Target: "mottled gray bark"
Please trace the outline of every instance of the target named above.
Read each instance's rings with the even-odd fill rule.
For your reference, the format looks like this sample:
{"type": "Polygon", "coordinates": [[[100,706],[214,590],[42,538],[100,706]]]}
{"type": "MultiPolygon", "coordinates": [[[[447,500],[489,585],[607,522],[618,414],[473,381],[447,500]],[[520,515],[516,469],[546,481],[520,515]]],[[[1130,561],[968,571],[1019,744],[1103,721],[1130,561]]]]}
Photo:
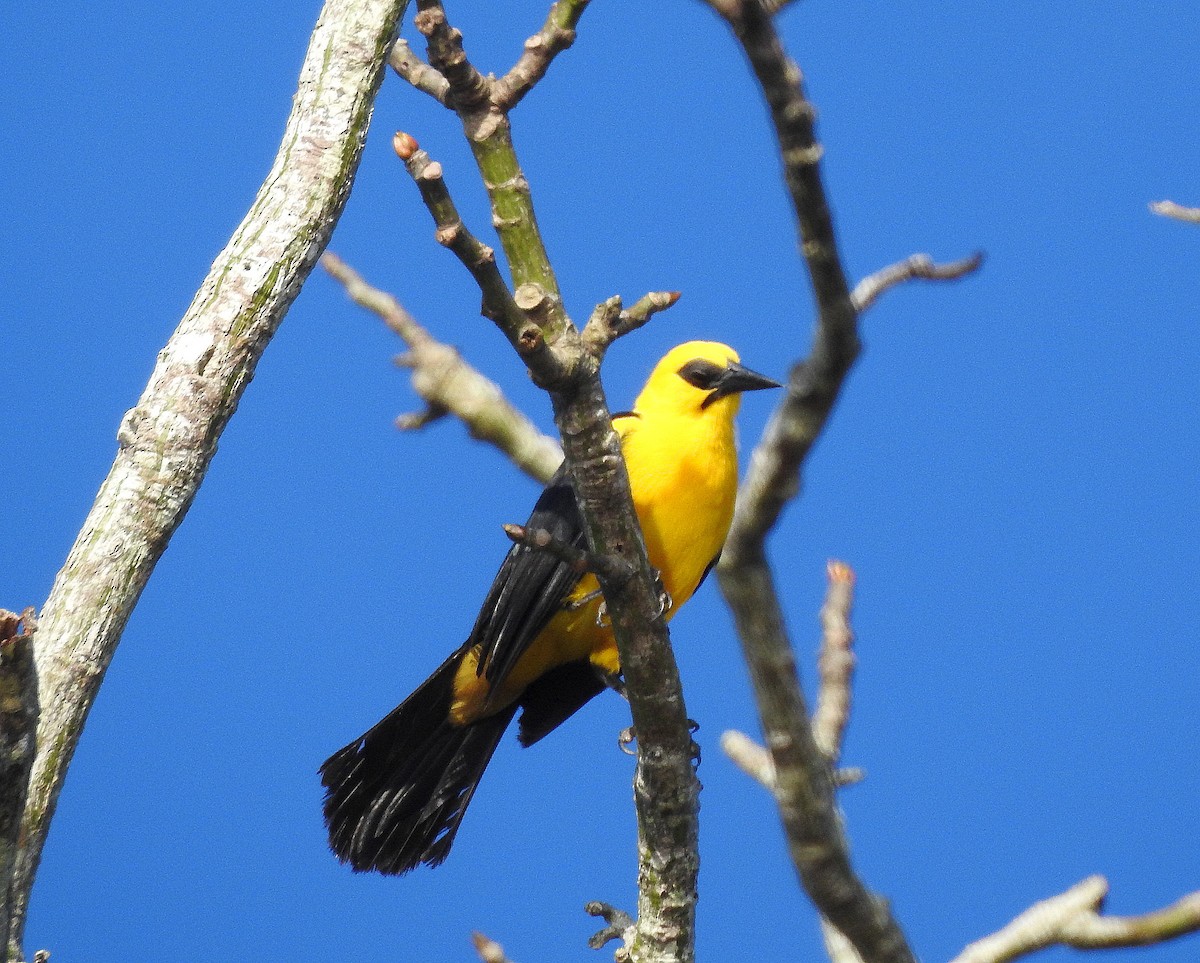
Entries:
{"type": "Polygon", "coordinates": [[[211,461],[219,436],[232,415],[264,349],[324,247],[341,212],[353,181],[385,60],[405,0],[328,0],[314,30],[279,153],[250,211],[216,261],[174,334],[161,352],[145,392],[120,425],[117,456],[41,613],[36,658],[42,708],[36,756],[23,821],[23,839],[12,877],[13,916],[8,956],[18,960],[30,890],[62,783],[88,713],[129,616],[156,563],[192,501],[211,461]]]}

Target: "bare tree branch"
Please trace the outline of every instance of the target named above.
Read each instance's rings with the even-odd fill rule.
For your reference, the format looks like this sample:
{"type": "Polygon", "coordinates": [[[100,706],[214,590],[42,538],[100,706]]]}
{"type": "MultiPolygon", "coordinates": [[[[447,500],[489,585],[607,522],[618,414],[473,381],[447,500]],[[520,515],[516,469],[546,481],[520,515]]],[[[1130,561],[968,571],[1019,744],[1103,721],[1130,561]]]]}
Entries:
{"type": "Polygon", "coordinates": [[[1063,893],[1033,905],[999,931],[969,945],[952,963],[1003,963],[1055,945],[1063,945],[1081,949],[1096,949],[1147,945],[1164,942],[1185,934],[1200,931],[1200,891],[1189,894],[1168,907],[1139,916],[1123,917],[1099,915],[1110,886],[1103,876],[1091,876],[1063,893]]]}
{"type": "Polygon", "coordinates": [[[818,662],[820,685],[812,725],[815,742],[832,766],[836,766],[840,757],[843,738],[850,715],[853,673],[856,660],[852,649],[853,633],[849,618],[853,602],[855,576],[849,565],[832,560],[827,567],[828,586],[825,601],[820,613],[822,640],[818,662]]]}
{"type": "Polygon", "coordinates": [[[831,963],[863,963],[862,958],[858,953],[853,944],[834,926],[822,915],[819,919],[822,936],[831,963]]]}
{"type": "Polygon", "coordinates": [[[450,86],[449,103],[458,114],[490,199],[495,227],[507,257],[515,291],[528,284],[540,288],[547,300],[550,315],[543,331],[547,343],[556,343],[570,324],[564,309],[558,284],[536,221],[530,189],[514,150],[507,111],[492,97],[493,86],[470,62],[463,48],[461,32],[449,26],[440,0],[418,0],[417,28],[428,40],[429,64],[445,76],[450,86]]]}
{"type": "Polygon", "coordinates": [[[505,954],[503,949],[499,944],[480,932],[473,932],[472,937],[472,943],[482,963],[511,963],[505,954]]]}
{"type": "Polygon", "coordinates": [[[615,940],[620,940],[623,944],[614,954],[614,959],[620,963],[629,959],[629,951],[634,942],[636,931],[636,922],[624,911],[599,901],[591,901],[585,905],[585,912],[592,916],[604,919],[607,925],[588,939],[588,945],[593,949],[600,949],[615,940]]]}
{"type": "Polygon", "coordinates": [[[634,576],[633,569],[623,559],[613,556],[604,556],[579,549],[557,538],[550,532],[544,529],[532,529],[516,524],[505,524],[502,529],[514,543],[527,546],[536,550],[548,552],[562,561],[579,574],[591,573],[603,578],[610,584],[622,584],[634,576]]]}
{"type": "Polygon", "coordinates": [[[646,294],[628,309],[623,309],[621,297],[615,296],[597,305],[585,326],[582,335],[584,342],[592,352],[602,355],[615,340],[643,326],[657,313],[672,307],[680,299],[680,292],[657,291],[646,294]]]}
{"type": "Polygon", "coordinates": [[[29,778],[36,751],[36,732],[39,714],[38,683],[31,640],[37,626],[34,610],[28,607],[21,615],[0,609],[0,879],[5,883],[0,895],[0,947],[7,948],[13,911],[13,894],[9,885],[18,852],[22,816],[28,792],[29,778]]]}
{"type": "Polygon", "coordinates": [[[638,738],[638,764],[634,784],[639,836],[639,915],[629,949],[632,960],[689,963],[694,959],[694,917],[698,868],[698,784],[692,764],[692,742],[680,683],[644,541],[633,508],[628,476],[599,376],[602,350],[583,339],[566,314],[557,282],[536,221],[530,189],[513,147],[507,110],[495,97],[495,85],[472,66],[464,51],[461,34],[448,25],[440,0],[418,0],[417,28],[428,40],[428,63],[449,81],[448,104],[457,112],[489,196],[493,221],[510,269],[514,302],[532,325],[506,327],[506,333],[536,382],[549,391],[590,547],[595,555],[621,559],[636,575],[618,584],[599,574],[638,738]]]}
{"type": "Polygon", "coordinates": [[[389,294],[371,286],[331,251],[321,257],[321,265],[345,287],[349,297],[359,305],[376,313],[411,349],[402,359],[403,365],[411,369],[413,389],[431,406],[426,414],[409,418],[404,427],[422,427],[431,418],[449,412],[464,423],[472,437],[491,444],[503,452],[523,471],[542,482],[547,481],[562,462],[562,452],[557,442],[545,435],[520,411],[509,402],[497,385],[463,359],[456,349],[435,339],[389,294]]]}
{"type": "MultiPolygon", "coordinates": [[[[827,567],[828,586],[825,602],[821,610],[822,640],[818,662],[821,679],[818,706],[812,721],[814,741],[831,766],[835,766],[840,755],[843,736],[849,719],[854,658],[852,651],[853,634],[849,620],[853,600],[854,574],[845,563],[831,561],[827,567]]],[[[770,752],[740,732],[728,731],[722,735],[721,746],[730,759],[743,771],[778,798],[779,785],[774,761],[770,752]]],[[[861,963],[862,957],[842,932],[821,914],[821,930],[832,963],[861,963]]],[[[841,786],[862,780],[861,770],[834,770],[833,785],[841,786]]]]}
{"type": "Polygon", "coordinates": [[[598,376],[593,372],[573,394],[553,393],[555,412],[593,552],[623,558],[635,570],[635,577],[618,586],[599,576],[618,649],[622,673],[638,738],[638,762],[633,784],[638,828],[638,914],[628,951],[634,963],[691,963],[694,959],[696,883],[699,869],[698,842],[699,784],[693,767],[691,734],[677,667],[662,616],[662,608],[631,499],[628,476],[598,376]]]}
{"type": "Polygon", "coordinates": [[[856,308],[838,254],[832,221],[818,167],[822,151],[814,136],[814,109],[805,97],[799,68],[788,58],[762,0],[709,0],[740,41],[769,106],[798,225],[802,252],[812,282],[817,308],[817,330],[809,358],[792,369],[787,397],[773,417],[753,457],[718,570],[721,588],[733,611],[754,686],[762,724],[775,766],[776,796],[794,864],[803,885],[820,912],[849,939],[860,956],[871,963],[914,963],[914,956],[885,903],[875,898],[853,871],[836,806],[829,763],[815,741],[765,551],[764,538],[797,488],[799,467],[823,427],[859,349],[856,308]]]}
{"type": "Polygon", "coordinates": [[[1191,223],[1200,223],[1200,208],[1182,206],[1170,200],[1152,202],[1149,206],[1151,211],[1160,215],[1191,223]]]}
{"type": "Polygon", "coordinates": [[[440,73],[431,67],[413,51],[405,39],[397,38],[389,54],[388,63],[399,76],[415,88],[429,95],[444,106],[448,106],[449,83],[440,73]]]}
{"type": "MultiPolygon", "coordinates": [[[[820,369],[830,375],[848,369],[859,351],[855,309],[837,247],[834,227],[818,164],[824,152],[814,133],[815,109],[805,96],[802,75],[798,66],[788,57],[762,0],[707,0],[726,21],[743,48],[769,108],[784,167],[784,176],[797,220],[801,251],[810,276],[817,305],[819,329],[812,353],[822,362],[820,369]]],[[[836,383],[828,387],[827,394],[836,394],[836,383]]]]}
{"type": "Polygon", "coordinates": [[[773,794],[776,787],[774,762],[769,751],[745,734],[736,730],[728,730],[721,735],[720,744],[727,757],[744,773],[773,794]]]}
{"type": "Polygon", "coordinates": [[[394,147],[417,186],[435,224],[435,237],[439,243],[453,252],[474,278],[483,296],[483,314],[495,322],[514,344],[533,336],[529,330],[531,322],[517,305],[510,290],[497,265],[494,250],[476,237],[463,222],[445,181],[441,164],[432,160],[410,135],[399,131],[394,138],[394,147]]]}
{"type": "Polygon", "coordinates": [[[353,182],[384,63],[405,0],[327,0],[312,36],[280,151],[251,209],[216,262],[174,334],[163,349],[145,392],[121,424],[117,457],[43,609],[35,652],[42,707],[38,745],[23,822],[23,843],[12,882],[14,913],[9,954],[19,954],[29,892],[61,786],[88,712],[130,614],[152,570],[191,503],[212,458],[218,437],[232,414],[264,348],[328,240],[353,182]]]}
{"type": "Polygon", "coordinates": [[[526,40],[522,55],[506,75],[493,83],[492,97],[501,110],[511,110],[546,73],[554,58],[573,44],[577,24],[590,0],[555,0],[541,30],[526,40]]]}
{"type": "MultiPolygon", "coordinates": [[[[740,769],[770,792],[774,793],[776,786],[774,763],[770,753],[761,745],[739,730],[728,730],[722,734],[720,742],[722,749],[730,760],[740,769]]],[[[834,770],[832,774],[833,784],[838,787],[853,785],[863,781],[866,775],[860,767],[846,767],[834,770]]]]}
{"type": "Polygon", "coordinates": [[[881,295],[895,286],[914,279],[931,280],[952,280],[959,279],[977,270],[983,263],[983,252],[977,252],[966,258],[945,264],[935,264],[929,255],[921,253],[912,255],[908,258],[881,270],[860,281],[855,287],[851,296],[856,310],[860,314],[870,308],[881,295]]]}

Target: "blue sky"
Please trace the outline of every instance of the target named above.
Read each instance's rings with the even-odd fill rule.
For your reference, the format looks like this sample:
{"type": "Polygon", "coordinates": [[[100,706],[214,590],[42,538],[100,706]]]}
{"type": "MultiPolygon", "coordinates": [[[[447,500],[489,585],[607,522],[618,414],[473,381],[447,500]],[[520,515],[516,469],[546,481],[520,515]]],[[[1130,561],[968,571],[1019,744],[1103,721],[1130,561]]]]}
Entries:
{"type": "MultiPolygon", "coordinates": [[[[826,558],[844,558],[859,572],[857,686],[845,760],[869,774],[842,795],[855,858],[867,881],[890,898],[922,960],[943,960],[1024,908],[1096,871],[1110,876],[1113,912],[1148,911],[1198,887],[1200,536],[1197,526],[1197,228],[1150,215],[1151,199],[1200,204],[1194,3],[885,3],[803,0],[781,22],[818,108],[827,182],[848,270],[857,278],[919,249],[945,260],[984,248],[985,270],[956,286],[911,286],[890,295],[864,319],[865,352],[770,549],[808,683],[826,558]]],[[[308,282],[244,396],[197,500],[154,575],[118,651],[66,784],[34,897],[27,942],[65,960],[182,959],[470,959],[469,930],[483,929],[520,961],[590,959],[585,900],[635,903],[631,763],[614,745],[628,712],[617,698],[601,698],[535,750],[503,743],[446,865],[400,879],[352,876],[326,852],[316,766],[402,698],[465,636],[507,543],[499,524],[523,519],[537,488],[449,421],[414,436],[395,432],[392,416],[416,406],[387,332],[319,272],[308,282]]],[[[10,267],[0,297],[7,388],[0,423],[9,469],[0,475],[0,606],[41,604],[115,452],[115,433],[165,341],[270,167],[317,6],[200,2],[172,8],[137,1],[10,11],[4,241],[10,267]]],[[[514,115],[515,135],[570,311],[580,319],[603,297],[679,288],[681,303],[611,351],[605,376],[613,406],[626,407],[658,355],[693,336],[728,340],[751,366],[779,377],[807,345],[812,315],[765,115],[735,46],[703,4],[595,0],[574,47],[514,115]]],[[[700,958],[771,959],[820,953],[816,923],[796,887],[769,800],[719,754],[723,729],[756,729],[745,671],[715,586],[707,586],[672,625],[703,756],[700,958]]],[[[407,129],[440,161],[465,217],[485,234],[485,202],[453,117],[388,77],[356,187],[331,247],[489,373],[548,430],[549,409],[478,308],[472,282],[434,241],[426,213],[389,146],[393,130],[407,129]]],[[[504,70],[545,13],[540,3],[449,6],[481,68],[504,70]]],[[[1105,959],[1171,963],[1195,957],[1197,939],[1105,959]]],[[[772,400],[747,397],[741,427],[745,445],[756,439],[772,400]]]]}

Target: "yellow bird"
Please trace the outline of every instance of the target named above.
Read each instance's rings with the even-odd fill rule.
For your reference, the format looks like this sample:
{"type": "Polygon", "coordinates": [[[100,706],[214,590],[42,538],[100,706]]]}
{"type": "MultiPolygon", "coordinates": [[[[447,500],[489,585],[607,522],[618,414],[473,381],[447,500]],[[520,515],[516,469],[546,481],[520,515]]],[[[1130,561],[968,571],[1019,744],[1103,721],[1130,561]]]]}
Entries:
{"type": "MultiPolygon", "coordinates": [[[[619,658],[594,575],[581,575],[549,552],[515,544],[504,560],[468,638],[410,697],[364,734],[329,758],[321,768],[325,817],[334,854],[357,870],[399,875],[423,863],[434,867],[445,859],[477,785],[505,729],[520,708],[518,739],[524,747],[538,741],[620,677],[619,658]]],[[[669,618],[691,597],[718,558],[732,519],[738,474],[734,422],[742,392],[780,385],[742,366],[735,351],[721,343],[694,341],[673,348],[655,367],[631,411],[614,416],[649,557],[661,576],[669,618]]],[[[538,500],[526,528],[546,530],[561,541],[582,549],[586,544],[575,494],[565,469],[560,468],[538,500]]]]}

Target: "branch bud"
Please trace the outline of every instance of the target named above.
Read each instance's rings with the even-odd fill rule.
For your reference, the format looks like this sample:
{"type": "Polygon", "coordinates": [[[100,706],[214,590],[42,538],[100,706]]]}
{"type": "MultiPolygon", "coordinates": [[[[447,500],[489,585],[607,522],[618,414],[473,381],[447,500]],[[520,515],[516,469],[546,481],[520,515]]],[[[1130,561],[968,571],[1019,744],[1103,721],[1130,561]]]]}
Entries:
{"type": "Polygon", "coordinates": [[[414,137],[407,133],[402,131],[397,131],[393,138],[393,148],[398,157],[403,161],[409,160],[416,152],[419,148],[419,144],[414,137]]]}

